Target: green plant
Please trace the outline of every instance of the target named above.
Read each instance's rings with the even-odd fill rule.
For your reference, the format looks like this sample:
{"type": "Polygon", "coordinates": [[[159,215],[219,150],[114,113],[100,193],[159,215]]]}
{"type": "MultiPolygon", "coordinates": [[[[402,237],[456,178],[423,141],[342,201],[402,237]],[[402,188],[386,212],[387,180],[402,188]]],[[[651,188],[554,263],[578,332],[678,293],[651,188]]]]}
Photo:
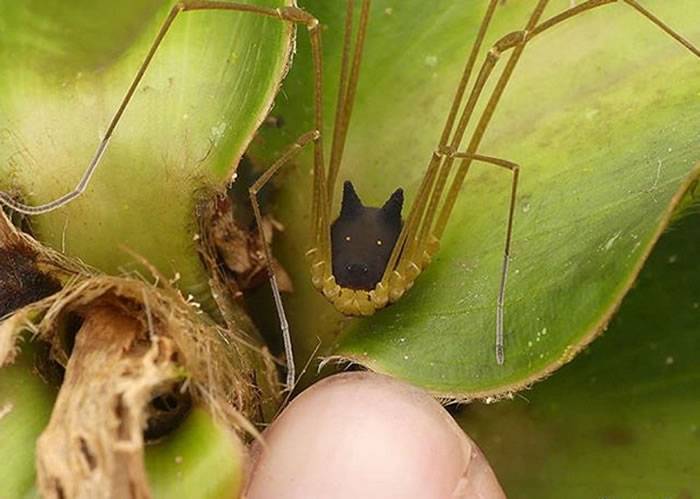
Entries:
{"type": "MultiPolygon", "coordinates": [[[[278,395],[274,368],[241,304],[235,301],[236,284],[206,271],[215,254],[209,233],[200,232],[204,216],[215,211],[213,198],[223,193],[241,155],[267,113],[288,64],[292,28],[278,20],[248,14],[194,12],[178,16],[136,92],[86,193],[67,207],[28,220],[32,233],[43,245],[17,233],[0,215],[0,282],[2,315],[20,309],[0,325],[1,432],[11,444],[1,451],[14,457],[1,471],[4,492],[16,497],[32,492],[35,444],[39,493],[73,496],[145,494],[150,485],[153,492],[167,498],[175,486],[179,491],[198,489],[203,498],[237,494],[242,478],[242,438],[256,431],[247,418],[259,421],[274,413],[278,395]],[[32,362],[20,340],[32,332],[45,342],[41,362],[58,363],[66,373],[49,382],[61,389],[51,412],[52,396],[28,370],[32,362]],[[161,396],[175,400],[186,380],[194,409],[180,426],[177,406],[157,402],[161,396]],[[143,458],[142,423],[147,420],[158,434],[170,427],[170,434],[143,458]],[[52,246],[82,263],[71,261],[42,245],[52,246]],[[20,385],[37,386],[31,391],[17,390],[20,385]],[[100,273],[131,277],[110,279],[100,273]],[[210,459],[211,467],[193,465],[210,459]],[[258,379],[257,387],[250,387],[249,378],[258,379]],[[87,459],[86,467],[74,466],[87,459]]],[[[80,177],[173,1],[131,1],[115,6],[113,2],[2,2],[0,64],[5,75],[0,85],[0,188],[34,205],[69,193],[80,177]]],[[[260,2],[282,7],[284,2],[260,2]]]]}
{"type": "MultiPolygon", "coordinates": [[[[608,5],[570,20],[529,43],[496,113],[480,152],[522,164],[506,309],[507,365],[500,367],[493,360],[495,309],[510,181],[508,173],[473,165],[439,253],[403,300],[367,319],[346,322],[309,285],[303,254],[307,239],[310,154],[281,181],[275,213],[287,227],[277,253],[295,278],[296,292],[287,300],[300,358],[312,351],[320,336],[328,348],[322,352],[406,379],[443,397],[461,399],[503,396],[523,388],[567,362],[606,327],[688,187],[698,175],[697,163],[700,147],[693,123],[700,110],[694,84],[700,71],[697,59],[625,5],[608,5]]],[[[465,9],[458,1],[438,7],[423,3],[373,3],[358,93],[340,180],[351,179],[366,203],[379,202],[400,185],[411,199],[439,137],[447,110],[486,2],[465,9]]],[[[285,84],[285,99],[279,99],[273,113],[287,124],[280,130],[266,131],[251,153],[261,166],[311,123],[309,94],[310,62],[302,49],[285,84]]],[[[327,102],[333,102],[341,50],[343,11],[334,3],[308,1],[304,5],[328,23],[325,49],[327,102]]],[[[694,3],[649,1],[644,5],[692,40],[699,40],[694,3]]],[[[522,27],[533,6],[530,2],[510,2],[498,7],[484,52],[499,36],[522,27]]],[[[568,8],[568,1],[551,1],[544,18],[568,8]]],[[[326,107],[326,123],[332,123],[332,107],[326,107]]]]}
{"type": "MultiPolygon", "coordinates": [[[[277,179],[276,198],[266,207],[286,228],[273,248],[294,280],[295,291],[285,297],[300,364],[311,355],[321,337],[321,355],[345,359],[406,379],[450,400],[507,398],[570,360],[604,330],[679,204],[697,177],[700,148],[694,127],[700,108],[694,83],[700,73],[698,61],[624,5],[605,7],[572,20],[529,44],[481,150],[523,164],[506,314],[507,365],[499,368],[493,358],[495,304],[509,185],[509,175],[475,166],[460,199],[440,253],[405,298],[370,319],[347,321],[336,313],[311,287],[302,251],[307,247],[310,154],[306,153],[277,179]]],[[[188,356],[159,370],[167,382],[147,385],[154,390],[190,379],[197,388],[196,409],[165,441],[145,453],[152,492],[166,496],[204,480],[192,461],[220,463],[205,476],[216,478],[205,494],[234,493],[240,484],[240,446],[221,422],[251,431],[239,414],[219,413],[227,396],[241,397],[240,413],[256,422],[269,418],[276,408],[275,372],[254,327],[213,262],[206,227],[210,196],[220,191],[268,109],[287,65],[291,31],[276,21],[225,13],[194,13],[181,16],[146,77],[86,195],[64,209],[30,220],[38,240],[94,267],[70,266],[61,258],[3,228],[0,250],[30,249],[30,263],[65,286],[58,303],[51,297],[19,312],[0,326],[0,365],[14,357],[13,340],[36,326],[64,365],[72,352],[62,344],[64,320],[87,295],[136,319],[135,339],[176,315],[177,325],[156,331],[188,356]],[[231,380],[232,390],[206,392],[205,358],[193,338],[215,348],[216,388],[231,380]],[[156,275],[160,288],[102,276],[95,269],[110,274],[156,275]],[[253,351],[236,342],[243,332],[257,346],[253,351]],[[216,334],[227,333],[227,357],[216,334]],[[48,313],[54,306],[68,311],[59,317],[48,313]],[[250,389],[249,378],[261,382],[260,391],[250,389]],[[204,313],[198,314],[191,301],[201,302],[204,313]]],[[[693,254],[698,224],[687,222],[654,260],[615,328],[585,356],[532,391],[530,407],[517,401],[468,408],[459,420],[487,451],[512,494],[558,497],[562,492],[541,477],[542,470],[518,465],[527,446],[553,459],[532,460],[546,471],[562,469],[576,452],[628,459],[620,472],[632,478],[639,469],[651,480],[687,480],[690,475],[659,472],[651,458],[634,460],[665,448],[665,442],[682,442],[691,420],[669,416],[697,410],[690,396],[695,367],[676,349],[698,350],[691,335],[696,326],[693,254]],[[636,366],[626,351],[636,330],[621,322],[638,320],[648,343],[657,331],[642,313],[661,301],[673,348],[636,366]],[[571,390],[607,366],[615,375],[621,370],[640,395],[628,398],[629,411],[615,409],[620,396],[613,390],[589,406],[571,390]],[[666,418],[668,440],[626,442],[656,416],[666,418]],[[587,427],[591,432],[561,449],[554,446],[572,426],[587,427]],[[666,269],[662,261],[681,254],[688,267],[666,269]],[[664,284],[682,276],[689,280],[671,295],[664,284]],[[515,428],[505,441],[497,438],[506,428],[515,428]],[[671,369],[679,369],[678,380],[665,378],[671,369]],[[669,408],[656,413],[652,398],[669,408]]],[[[0,67],[13,76],[0,81],[0,187],[39,203],[71,190],[98,141],[100,128],[119,101],[170,3],[133,1],[133,8],[114,9],[110,2],[3,3],[0,21],[0,67]]],[[[411,200],[432,151],[485,1],[435,5],[413,0],[397,3],[375,0],[342,177],[352,179],[365,200],[382,200],[400,184],[411,200]]],[[[17,458],[3,471],[17,496],[34,493],[33,445],[49,418],[55,393],[31,373],[31,349],[24,346],[14,364],[0,371],[0,415],[0,433],[18,439],[6,448],[17,458]],[[33,387],[19,396],[18,383],[33,387]]],[[[282,126],[263,129],[247,154],[259,172],[269,165],[286,145],[311,127],[310,61],[306,37],[300,36],[298,53],[272,114],[282,126]]],[[[343,2],[299,2],[323,21],[327,105],[334,101],[342,35],[343,2]]],[[[645,0],[644,4],[697,44],[700,9],[690,0],[645,0]]],[[[531,2],[509,2],[499,6],[488,41],[522,26],[531,2]]],[[[251,301],[251,310],[269,341],[277,337],[277,325],[267,320],[270,298],[263,289],[251,301]]],[[[613,494],[636,490],[611,487],[617,476],[607,475],[596,492],[613,494]]],[[[546,16],[570,6],[568,0],[552,0],[546,16]]],[[[578,469],[600,473],[591,461],[579,459],[578,469]]],[[[331,123],[333,106],[326,106],[326,123],[331,123]]]]}

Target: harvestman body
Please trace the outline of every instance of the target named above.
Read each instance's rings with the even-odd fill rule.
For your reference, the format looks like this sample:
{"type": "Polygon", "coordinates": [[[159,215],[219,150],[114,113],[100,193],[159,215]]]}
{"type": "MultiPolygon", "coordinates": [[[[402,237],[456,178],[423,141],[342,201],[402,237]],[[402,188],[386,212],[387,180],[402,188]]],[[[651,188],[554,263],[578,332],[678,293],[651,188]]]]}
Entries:
{"type": "MultiPolygon", "coordinates": [[[[1,203],[23,214],[41,214],[62,207],[84,192],[104,153],[115,129],[163,38],[180,12],[199,10],[219,10],[243,12],[275,18],[283,22],[306,25],[310,36],[313,62],[315,118],[313,130],[301,136],[249,189],[257,224],[262,227],[262,218],[257,199],[259,190],[308,143],[314,143],[312,206],[312,247],[308,252],[313,284],[338,310],[347,315],[369,315],[397,300],[409,289],[436,252],[463,182],[474,160],[512,171],[512,181],[502,269],[496,307],[496,360],[501,365],[504,361],[504,304],[519,167],[513,162],[477,154],[478,148],[498,103],[527,43],[548,29],[585,11],[615,3],[626,4],[700,58],[700,50],[634,0],[587,0],[541,22],[541,18],[549,0],[538,0],[524,28],[503,36],[489,50],[465,99],[465,94],[485,36],[499,0],[490,0],[468,58],[442,133],[407,217],[402,220],[403,192],[398,188],[381,208],[365,207],[349,181],[344,184],[340,214],[333,224],[329,223],[334,192],[353,106],[369,15],[370,0],[363,0],[352,59],[351,54],[354,0],[348,0],[339,90],[329,164],[325,164],[322,134],[322,67],[319,23],[312,15],[297,7],[274,9],[232,2],[184,0],[173,7],[158,33],[85,172],[73,191],[47,204],[36,206],[23,204],[0,192],[1,203]],[[467,127],[487,81],[500,57],[510,50],[510,54],[464,151],[460,150],[467,127]]],[[[289,329],[271,262],[270,248],[263,243],[272,288],[283,334],[287,361],[287,385],[293,386],[295,374],[289,329]]]]}

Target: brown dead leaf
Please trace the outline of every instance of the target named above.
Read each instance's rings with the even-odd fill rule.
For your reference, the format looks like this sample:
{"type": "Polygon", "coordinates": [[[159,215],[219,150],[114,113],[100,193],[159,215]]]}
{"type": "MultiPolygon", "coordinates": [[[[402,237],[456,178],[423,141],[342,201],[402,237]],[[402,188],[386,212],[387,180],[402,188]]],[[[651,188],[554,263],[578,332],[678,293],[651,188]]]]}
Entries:
{"type": "MultiPolygon", "coordinates": [[[[212,210],[209,224],[210,238],[218,254],[228,270],[234,274],[236,282],[241,290],[251,289],[260,285],[267,279],[267,275],[263,244],[261,240],[257,229],[251,230],[240,225],[236,222],[231,203],[228,197],[224,197],[217,202],[216,209],[212,210]]],[[[272,265],[281,291],[286,292],[293,292],[293,285],[291,279],[286,271],[277,260],[273,259],[272,265]]],[[[274,233],[284,231],[283,226],[267,214],[263,219],[263,236],[268,245],[272,244],[274,233]]]]}

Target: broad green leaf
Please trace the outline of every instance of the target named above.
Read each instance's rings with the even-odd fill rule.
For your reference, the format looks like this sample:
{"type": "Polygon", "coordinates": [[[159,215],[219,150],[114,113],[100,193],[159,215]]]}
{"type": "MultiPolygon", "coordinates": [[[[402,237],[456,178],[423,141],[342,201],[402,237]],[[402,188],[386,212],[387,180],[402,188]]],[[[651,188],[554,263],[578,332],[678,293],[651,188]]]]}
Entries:
{"type": "MultiPolygon", "coordinates": [[[[475,164],[462,192],[437,256],[403,300],[365,320],[343,320],[311,287],[302,252],[308,247],[311,154],[279,181],[280,197],[274,212],[286,226],[286,235],[275,250],[295,278],[296,291],[287,300],[299,358],[306,357],[321,336],[326,340],[325,353],[334,353],[378,371],[392,374],[444,396],[460,398],[501,394],[523,387],[567,362],[604,328],[643,263],[700,160],[700,98],[697,82],[700,77],[700,61],[624,3],[602,6],[537,37],[527,46],[479,152],[522,164],[506,306],[506,365],[497,366],[494,354],[496,302],[511,178],[507,171],[475,164]],[[336,346],[333,337],[343,331],[336,346]]],[[[464,2],[373,1],[359,88],[340,179],[352,179],[366,204],[380,205],[396,187],[403,186],[410,204],[437,141],[455,88],[487,1],[464,2]]],[[[300,43],[300,52],[274,113],[283,120],[283,129],[266,132],[253,154],[259,164],[268,164],[283,146],[312,126],[308,48],[300,43]]],[[[326,77],[326,141],[328,145],[341,48],[344,1],[302,3],[324,22],[326,77]]],[[[643,4],[692,41],[700,46],[700,6],[692,0],[643,0],[643,4]]],[[[510,31],[524,27],[534,0],[499,4],[488,37],[488,45],[510,31]]],[[[551,0],[545,18],[570,7],[569,0],[551,0]]]]}
{"type": "Polygon", "coordinates": [[[466,407],[458,419],[461,425],[478,443],[489,459],[510,498],[569,498],[614,497],[685,498],[700,495],[700,387],[700,372],[697,361],[700,345],[700,218],[696,213],[674,226],[660,241],[634,288],[625,299],[609,330],[584,353],[554,376],[514,400],[493,405],[475,404],[466,407]]]}
{"type": "MultiPolygon", "coordinates": [[[[117,129],[103,161],[85,195],[68,206],[31,220],[39,239],[111,274],[133,269],[132,258],[123,248],[134,250],[168,276],[182,275],[182,287],[196,294],[206,289],[206,279],[196,251],[194,206],[202,194],[213,189],[222,190],[254,132],[266,114],[287,65],[291,27],[277,20],[252,13],[216,12],[184,12],[176,18],[117,129]]],[[[44,203],[70,191],[78,182],[174,0],[145,0],[116,3],[109,1],[4,1],[0,2],[0,152],[0,189],[13,189],[32,204],[44,203]]],[[[256,0],[247,3],[276,7],[286,4],[283,0],[256,0]]]]}

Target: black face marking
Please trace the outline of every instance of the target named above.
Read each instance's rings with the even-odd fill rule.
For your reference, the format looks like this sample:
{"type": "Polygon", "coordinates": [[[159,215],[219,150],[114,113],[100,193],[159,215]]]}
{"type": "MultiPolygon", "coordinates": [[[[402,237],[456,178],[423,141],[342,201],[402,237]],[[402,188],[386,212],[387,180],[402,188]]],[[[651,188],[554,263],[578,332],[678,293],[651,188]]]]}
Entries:
{"type": "Polygon", "coordinates": [[[401,212],[403,204],[403,191],[399,187],[381,208],[367,207],[363,205],[352,184],[346,180],[344,187],[340,214],[331,227],[331,244],[333,275],[340,286],[353,289],[372,290],[381,279],[402,227],[401,212]]]}

